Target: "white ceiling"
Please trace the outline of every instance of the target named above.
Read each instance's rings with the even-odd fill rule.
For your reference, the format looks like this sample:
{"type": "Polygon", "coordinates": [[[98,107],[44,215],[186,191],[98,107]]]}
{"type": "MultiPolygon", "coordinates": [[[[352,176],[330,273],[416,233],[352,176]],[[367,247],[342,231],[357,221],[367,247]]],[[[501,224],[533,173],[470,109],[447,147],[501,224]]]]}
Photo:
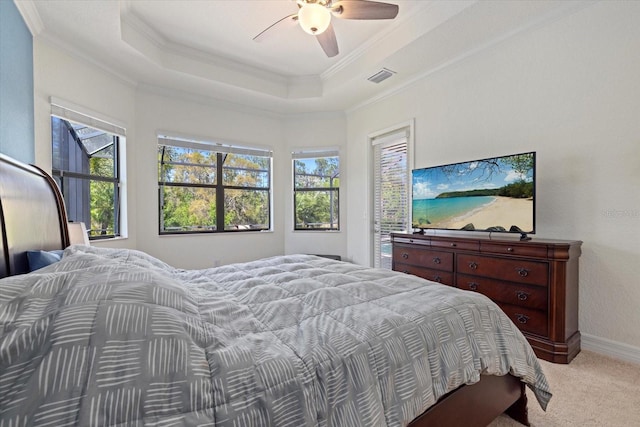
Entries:
{"type": "Polygon", "coordinates": [[[573,11],[589,3],[584,1],[515,1],[383,0],[399,5],[399,15],[393,20],[372,21],[332,19],[340,51],[336,57],[327,58],[314,36],[308,35],[297,25],[276,29],[261,43],[251,40],[260,32],[276,21],[299,10],[294,0],[14,0],[33,35],[83,57],[135,85],[219,99],[279,113],[347,110],[380,97],[414,80],[526,30],[573,11]],[[366,79],[384,67],[397,73],[378,85],[366,79]]]}

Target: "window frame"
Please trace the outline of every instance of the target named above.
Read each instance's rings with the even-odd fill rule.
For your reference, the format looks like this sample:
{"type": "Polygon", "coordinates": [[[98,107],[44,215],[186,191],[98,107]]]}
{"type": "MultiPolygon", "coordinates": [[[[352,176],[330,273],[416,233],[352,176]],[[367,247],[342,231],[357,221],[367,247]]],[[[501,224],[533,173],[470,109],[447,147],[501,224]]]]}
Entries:
{"type": "MultiPolygon", "coordinates": [[[[269,149],[249,147],[233,143],[204,141],[199,139],[194,139],[163,135],[158,135],[158,147],[166,146],[184,149],[194,149],[214,153],[216,158],[215,165],[194,164],[194,166],[201,166],[213,169],[216,177],[214,183],[196,183],[161,181],[161,162],[158,158],[158,235],[192,235],[247,232],[273,232],[273,152],[269,149]],[[215,228],[207,228],[200,230],[178,230],[166,231],[163,226],[164,220],[163,187],[188,188],[208,188],[215,191],[215,199],[216,221],[215,228]],[[246,228],[230,229],[225,227],[225,190],[255,191],[266,192],[268,203],[268,225],[264,228],[246,228]],[[255,187],[228,185],[224,184],[224,171],[228,168],[224,164],[224,158],[225,154],[251,155],[268,158],[268,169],[244,169],[267,174],[268,185],[255,187]]],[[[237,169],[243,168],[231,167],[237,169]]]]}
{"type": "MultiPolygon", "coordinates": [[[[125,227],[121,213],[124,205],[125,193],[123,187],[124,156],[122,155],[126,137],[126,130],[121,126],[96,118],[95,114],[79,112],[77,106],[69,107],[52,98],[50,119],[50,123],[53,123],[54,118],[65,122],[69,132],[73,129],[72,124],[82,125],[109,135],[112,139],[114,168],[112,177],[68,170],[53,167],[54,162],[52,158],[51,174],[58,185],[63,196],[68,204],[68,196],[65,186],[65,179],[71,178],[87,182],[90,188],[91,182],[106,182],[113,184],[113,224],[114,228],[112,234],[105,234],[91,235],[92,228],[91,219],[85,225],[87,229],[87,234],[90,241],[95,241],[120,238],[124,237],[123,231],[125,227]]],[[[51,148],[53,152],[53,130],[51,129],[51,148]]],[[[91,201],[89,192],[89,211],[91,208],[91,201]]],[[[83,217],[80,221],[85,222],[83,217]]]]}
{"type": "MultiPolygon", "coordinates": [[[[293,194],[292,200],[293,208],[293,232],[340,232],[341,228],[340,214],[341,210],[340,205],[340,188],[341,162],[339,149],[329,148],[327,149],[301,150],[292,152],[292,172],[293,186],[292,184],[293,194]],[[336,220],[336,225],[329,228],[315,227],[299,227],[297,221],[297,197],[298,193],[307,193],[310,192],[328,192],[337,195],[337,212],[333,215],[329,214],[332,220],[334,216],[336,220]],[[320,158],[335,158],[338,160],[338,170],[334,178],[338,178],[338,185],[326,187],[305,187],[297,188],[297,173],[295,165],[296,160],[314,160],[320,158]]],[[[322,178],[327,178],[327,176],[321,176],[313,174],[305,174],[309,176],[318,176],[322,178]]],[[[333,203],[330,202],[330,209],[333,209],[333,203]]]]}

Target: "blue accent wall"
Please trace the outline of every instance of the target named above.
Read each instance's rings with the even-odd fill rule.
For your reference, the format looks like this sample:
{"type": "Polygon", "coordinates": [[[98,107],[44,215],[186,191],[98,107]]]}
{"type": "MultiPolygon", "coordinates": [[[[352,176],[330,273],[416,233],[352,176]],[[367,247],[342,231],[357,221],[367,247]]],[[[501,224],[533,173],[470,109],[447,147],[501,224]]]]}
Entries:
{"type": "Polygon", "coordinates": [[[34,100],[33,77],[33,38],[21,15],[12,0],[0,0],[0,152],[26,163],[33,163],[35,155],[34,134],[34,100]]]}

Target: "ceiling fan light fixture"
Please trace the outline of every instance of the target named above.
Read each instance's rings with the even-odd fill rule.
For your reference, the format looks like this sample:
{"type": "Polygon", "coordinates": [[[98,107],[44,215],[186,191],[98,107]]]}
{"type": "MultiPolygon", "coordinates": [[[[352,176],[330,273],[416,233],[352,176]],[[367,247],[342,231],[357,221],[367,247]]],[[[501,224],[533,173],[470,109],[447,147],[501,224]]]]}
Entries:
{"type": "Polygon", "coordinates": [[[316,3],[307,3],[302,6],[298,13],[298,21],[304,31],[312,35],[317,35],[323,33],[329,26],[331,19],[331,13],[326,7],[316,3]]]}

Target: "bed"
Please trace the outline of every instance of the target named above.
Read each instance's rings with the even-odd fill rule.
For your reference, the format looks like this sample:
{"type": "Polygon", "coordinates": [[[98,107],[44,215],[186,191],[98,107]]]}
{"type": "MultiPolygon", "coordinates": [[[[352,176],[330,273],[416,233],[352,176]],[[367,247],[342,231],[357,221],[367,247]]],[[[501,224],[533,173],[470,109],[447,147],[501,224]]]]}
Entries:
{"type": "Polygon", "coordinates": [[[365,267],[311,255],[287,255],[203,270],[179,270],[141,251],[70,245],[63,201],[52,179],[39,169],[0,155],[0,218],[2,237],[0,279],[0,426],[18,425],[299,426],[483,426],[505,411],[527,426],[527,388],[544,409],[552,394],[532,349],[519,331],[495,304],[480,294],[458,290],[401,273],[365,267]],[[61,261],[29,273],[28,251],[65,249],[61,261]]]}

